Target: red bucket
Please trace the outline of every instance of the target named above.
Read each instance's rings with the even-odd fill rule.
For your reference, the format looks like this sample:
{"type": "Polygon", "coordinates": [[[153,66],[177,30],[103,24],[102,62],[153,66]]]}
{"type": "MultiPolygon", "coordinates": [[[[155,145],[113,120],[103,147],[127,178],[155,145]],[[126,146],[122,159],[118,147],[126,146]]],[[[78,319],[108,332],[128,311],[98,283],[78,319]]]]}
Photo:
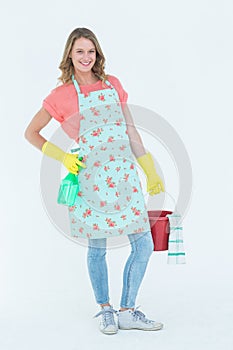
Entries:
{"type": "Polygon", "coordinates": [[[165,215],[172,214],[172,211],[158,210],[150,211],[149,209],[148,214],[151,230],[154,246],[154,251],[161,251],[168,250],[168,241],[170,230],[169,220],[167,216],[165,215]]]}

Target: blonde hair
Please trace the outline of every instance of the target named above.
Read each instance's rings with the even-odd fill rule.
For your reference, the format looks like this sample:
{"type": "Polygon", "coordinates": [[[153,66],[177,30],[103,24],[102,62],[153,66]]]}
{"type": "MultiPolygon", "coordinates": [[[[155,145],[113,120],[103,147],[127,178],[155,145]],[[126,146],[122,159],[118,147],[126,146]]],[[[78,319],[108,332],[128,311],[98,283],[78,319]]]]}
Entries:
{"type": "Polygon", "coordinates": [[[102,86],[108,77],[104,72],[105,64],[105,58],[98,41],[94,33],[90,30],[86,28],[77,28],[72,31],[67,40],[64,51],[61,63],[60,62],[59,68],[63,74],[57,79],[63,83],[68,83],[72,82],[72,75],[74,72],[74,67],[71,59],[69,56],[72,49],[75,41],[80,38],[85,38],[91,40],[95,46],[96,50],[96,61],[92,69],[92,70],[97,77],[102,80],[102,86]]]}

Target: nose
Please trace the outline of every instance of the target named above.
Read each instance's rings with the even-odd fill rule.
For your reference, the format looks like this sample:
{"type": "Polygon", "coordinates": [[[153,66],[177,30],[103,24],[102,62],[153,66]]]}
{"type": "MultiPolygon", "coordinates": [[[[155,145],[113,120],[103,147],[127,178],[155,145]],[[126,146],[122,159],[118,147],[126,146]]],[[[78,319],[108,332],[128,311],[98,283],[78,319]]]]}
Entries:
{"type": "Polygon", "coordinates": [[[84,53],[83,55],[83,59],[87,61],[90,60],[90,54],[88,53],[84,53]]]}

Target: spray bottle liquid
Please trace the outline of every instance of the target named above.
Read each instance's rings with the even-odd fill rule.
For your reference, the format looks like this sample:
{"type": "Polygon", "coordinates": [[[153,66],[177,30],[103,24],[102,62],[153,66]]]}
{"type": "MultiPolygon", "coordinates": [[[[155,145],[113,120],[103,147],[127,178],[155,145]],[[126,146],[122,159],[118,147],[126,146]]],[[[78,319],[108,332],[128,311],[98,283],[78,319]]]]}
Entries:
{"type": "MultiPolygon", "coordinates": [[[[78,175],[76,174],[68,173],[67,175],[61,182],[58,194],[57,203],[65,205],[70,206],[74,205],[79,189],[78,175]]],[[[83,161],[83,157],[78,157],[79,161],[83,161]]],[[[78,166],[79,171],[83,168],[79,166],[78,166]]],[[[72,154],[75,150],[71,150],[72,154]]]]}

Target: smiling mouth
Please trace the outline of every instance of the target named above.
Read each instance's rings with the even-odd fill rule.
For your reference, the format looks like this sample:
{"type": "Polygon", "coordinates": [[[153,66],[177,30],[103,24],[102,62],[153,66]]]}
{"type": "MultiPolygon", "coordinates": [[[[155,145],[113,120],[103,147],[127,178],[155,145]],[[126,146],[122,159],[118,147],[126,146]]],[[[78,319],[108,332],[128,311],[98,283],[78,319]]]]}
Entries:
{"type": "Polygon", "coordinates": [[[91,64],[91,60],[90,62],[84,63],[85,62],[80,62],[82,65],[86,67],[90,65],[91,64]]]}

